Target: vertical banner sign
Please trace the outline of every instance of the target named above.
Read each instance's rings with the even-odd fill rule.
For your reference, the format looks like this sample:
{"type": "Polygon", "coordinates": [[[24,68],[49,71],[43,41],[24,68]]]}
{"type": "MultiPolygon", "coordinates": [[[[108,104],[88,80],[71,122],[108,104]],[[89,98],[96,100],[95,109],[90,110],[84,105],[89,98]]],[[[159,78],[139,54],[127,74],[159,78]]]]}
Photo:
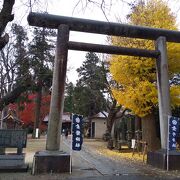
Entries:
{"type": "Polygon", "coordinates": [[[179,124],[180,118],[170,116],[169,119],[169,150],[176,150],[176,139],[178,135],[179,131],[179,124]]]}
{"type": "Polygon", "coordinates": [[[82,125],[83,117],[79,115],[73,114],[72,121],[73,119],[72,130],[72,150],[79,151],[81,150],[81,146],[83,141],[82,132],[82,125]]]}

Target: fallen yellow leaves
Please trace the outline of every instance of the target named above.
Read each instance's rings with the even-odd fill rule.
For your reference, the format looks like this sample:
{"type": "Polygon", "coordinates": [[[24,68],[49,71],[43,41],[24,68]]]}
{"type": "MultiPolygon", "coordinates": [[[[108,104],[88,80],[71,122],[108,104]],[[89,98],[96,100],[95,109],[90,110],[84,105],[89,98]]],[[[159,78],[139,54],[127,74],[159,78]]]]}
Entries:
{"type": "MultiPolygon", "coordinates": [[[[120,150],[122,151],[116,150],[110,150],[106,148],[102,147],[99,147],[97,150],[97,152],[101,155],[103,155],[110,158],[115,160],[119,160],[123,158],[134,161],[135,162],[143,162],[143,156],[142,154],[136,153],[132,156],[132,150],[125,149],[127,148],[120,150]]],[[[147,159],[147,155],[145,155],[145,161],[144,161],[145,163],[147,159]]]]}

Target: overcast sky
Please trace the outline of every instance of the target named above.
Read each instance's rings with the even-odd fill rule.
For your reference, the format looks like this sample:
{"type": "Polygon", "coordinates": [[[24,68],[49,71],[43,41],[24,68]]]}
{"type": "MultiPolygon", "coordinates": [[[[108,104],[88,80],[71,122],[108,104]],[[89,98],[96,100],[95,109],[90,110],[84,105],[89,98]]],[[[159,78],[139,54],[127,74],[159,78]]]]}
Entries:
{"type": "MultiPolygon", "coordinates": [[[[50,0],[47,5],[47,11],[52,14],[67,16],[71,16],[96,20],[107,21],[107,17],[109,21],[115,21],[115,17],[119,16],[119,11],[124,13],[121,13],[121,17],[122,19],[126,13],[127,15],[127,4],[125,4],[119,1],[119,3],[117,0],[113,0],[112,3],[113,3],[111,7],[109,5],[111,4],[107,4],[106,15],[107,16],[104,15],[102,10],[98,7],[97,6],[92,4],[85,8],[85,4],[81,4],[81,3],[76,6],[78,1],[79,0],[50,0]],[[118,5],[119,9],[116,8],[118,5]]],[[[69,51],[68,56],[68,67],[70,67],[70,69],[67,74],[68,75],[68,79],[74,83],[76,82],[77,76],[76,69],[81,66],[83,61],[84,61],[86,52],[74,51],[69,51]]],[[[104,44],[106,40],[106,36],[104,35],[100,35],[87,33],[75,32],[71,32],[70,35],[70,40],[73,41],[78,41],[90,43],[95,43],[104,44]]]]}
{"type": "MultiPolygon", "coordinates": [[[[91,19],[96,20],[107,21],[107,17],[109,22],[110,21],[115,21],[117,16],[118,17],[119,17],[123,20],[125,16],[128,12],[128,8],[127,3],[122,3],[122,1],[120,0],[112,0],[112,5],[108,4],[107,4],[106,11],[106,17],[103,12],[100,8],[93,4],[89,5],[85,8],[85,4],[81,4],[81,3],[76,6],[78,1],[79,0],[40,0],[45,3],[33,5],[33,0],[31,0],[32,4],[32,9],[31,9],[33,12],[40,11],[46,11],[50,14],[60,15],[65,16],[71,16],[81,18],[91,19]]],[[[75,83],[78,78],[77,74],[76,69],[80,67],[85,59],[85,54],[88,52],[74,51],[69,51],[68,54],[68,69],[70,69],[67,74],[68,78],[68,80],[74,83],[75,83]]],[[[30,10],[28,7],[29,3],[23,4],[25,0],[21,0],[19,1],[17,0],[14,9],[15,19],[12,23],[17,23],[22,25],[26,27],[28,31],[33,30],[29,28],[27,21],[27,16],[30,10]]],[[[73,41],[79,41],[81,42],[105,44],[106,40],[106,36],[105,35],[101,35],[86,33],[75,32],[71,32],[70,35],[70,40],[73,41]]],[[[111,1],[107,0],[108,3],[111,1]]],[[[128,0],[129,2],[133,0],[128,0]]],[[[85,2],[85,0],[81,1],[85,2]]],[[[101,0],[99,0],[100,3],[101,0]]]]}
{"type": "MultiPolygon", "coordinates": [[[[105,21],[111,21],[115,22],[117,17],[121,19],[124,23],[125,17],[128,13],[130,9],[127,3],[123,3],[122,0],[112,0],[112,4],[113,5],[109,6],[111,4],[107,4],[106,11],[106,17],[103,12],[100,8],[95,5],[88,5],[85,9],[85,4],[81,4],[81,3],[76,6],[79,0],[41,0],[42,3],[32,6],[32,11],[38,11],[36,10],[46,11],[50,14],[60,15],[65,16],[70,16],[89,19],[105,21]]],[[[71,82],[75,83],[78,77],[77,76],[76,69],[81,66],[83,61],[85,60],[85,56],[86,52],[74,51],[69,51],[68,56],[68,67],[70,67],[70,71],[68,73],[68,78],[71,82]]],[[[93,34],[76,32],[71,32],[70,35],[70,40],[73,41],[78,41],[90,43],[94,43],[105,44],[106,42],[106,36],[102,35],[93,34]]],[[[23,0],[17,1],[18,2],[15,6],[14,10],[15,18],[15,22],[19,23],[28,28],[27,20],[27,16],[30,10],[31,9],[26,6],[30,4],[26,4],[22,5],[25,1],[23,0]]],[[[175,12],[178,11],[180,6],[178,8],[177,4],[180,0],[171,0],[169,2],[171,6],[174,10],[175,12]]],[[[131,2],[135,0],[133,0],[123,0],[126,2],[131,2]]],[[[105,1],[107,2],[111,2],[110,0],[105,1]]],[[[31,0],[32,3],[35,0],[31,0]]],[[[83,3],[86,0],[82,0],[83,3]]],[[[101,2],[101,0],[98,1],[101,2]]]]}

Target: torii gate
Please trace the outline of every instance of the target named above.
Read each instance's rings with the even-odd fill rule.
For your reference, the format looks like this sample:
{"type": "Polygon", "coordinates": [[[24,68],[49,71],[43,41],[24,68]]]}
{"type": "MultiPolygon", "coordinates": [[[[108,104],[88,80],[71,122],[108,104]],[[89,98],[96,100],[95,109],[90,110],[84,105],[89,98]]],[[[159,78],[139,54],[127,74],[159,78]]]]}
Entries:
{"type": "MultiPolygon", "coordinates": [[[[168,124],[168,115],[171,115],[170,100],[169,81],[168,74],[167,51],[166,42],[173,42],[180,43],[180,32],[176,31],[154,28],[138,26],[134,26],[125,24],[98,21],[76,18],[36,13],[31,12],[28,17],[29,25],[48,28],[58,29],[55,60],[53,76],[52,93],[49,118],[48,131],[46,145],[46,152],[51,153],[60,151],[60,131],[62,122],[62,118],[64,98],[64,91],[66,74],[67,64],[68,49],[73,50],[87,51],[111,54],[124,55],[146,57],[156,58],[157,83],[158,87],[159,114],[160,120],[161,142],[161,148],[165,150],[167,146],[168,124]],[[156,46],[155,50],[150,50],[112,46],[74,42],[69,41],[69,31],[76,31],[110,35],[144,39],[153,40],[155,41],[156,46]]],[[[57,169],[53,169],[53,172],[62,172],[57,169]]],[[[48,167],[46,172],[49,172],[48,167]]]]}

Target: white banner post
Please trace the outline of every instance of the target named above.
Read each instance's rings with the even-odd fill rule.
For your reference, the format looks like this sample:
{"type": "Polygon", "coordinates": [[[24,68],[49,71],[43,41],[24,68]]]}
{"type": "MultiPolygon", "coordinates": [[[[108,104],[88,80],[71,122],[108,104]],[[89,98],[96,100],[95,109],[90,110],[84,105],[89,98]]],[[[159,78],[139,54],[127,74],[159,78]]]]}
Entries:
{"type": "Polygon", "coordinates": [[[73,123],[73,115],[72,113],[71,120],[71,135],[70,148],[70,174],[72,174],[72,138],[74,137],[72,137],[73,123]]]}
{"type": "Polygon", "coordinates": [[[168,116],[168,127],[167,140],[167,171],[169,171],[169,128],[170,116],[168,116]]]}

